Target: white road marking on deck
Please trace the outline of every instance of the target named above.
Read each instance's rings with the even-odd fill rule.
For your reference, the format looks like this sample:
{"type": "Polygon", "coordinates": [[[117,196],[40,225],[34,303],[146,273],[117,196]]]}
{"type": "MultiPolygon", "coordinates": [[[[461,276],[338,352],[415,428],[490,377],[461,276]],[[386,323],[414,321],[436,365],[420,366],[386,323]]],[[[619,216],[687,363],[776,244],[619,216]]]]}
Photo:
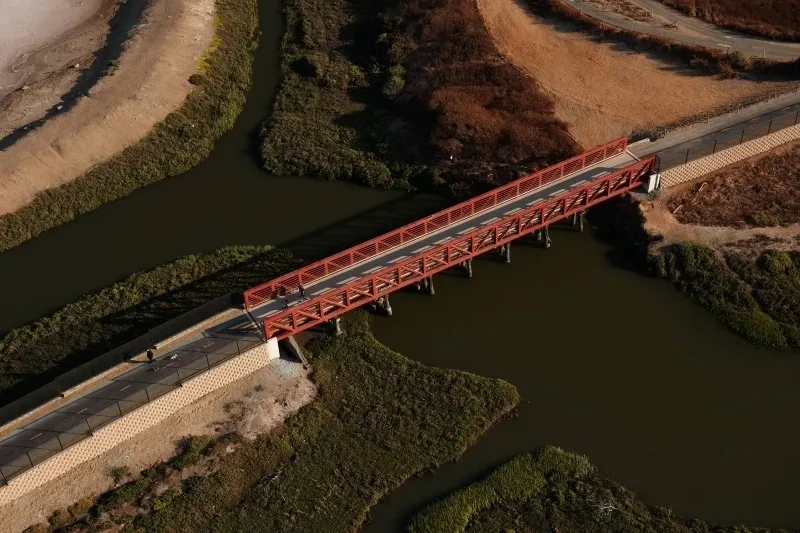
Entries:
{"type": "Polygon", "coordinates": [[[588,180],[582,180],[573,184],[571,187],[576,187],[581,185],[588,182],[586,181],[588,180]]]}
{"type": "Polygon", "coordinates": [[[483,224],[487,224],[491,223],[500,219],[499,217],[494,217],[492,218],[487,220],[483,222],[483,224]]]}
{"type": "Polygon", "coordinates": [[[476,228],[477,227],[473,226],[468,228],[467,228],[459,232],[458,231],[458,235],[462,235],[468,233],[476,228]]]}
{"type": "Polygon", "coordinates": [[[311,294],[312,296],[316,296],[328,291],[331,289],[326,287],[312,293],[311,294]]]}
{"type": "Polygon", "coordinates": [[[130,385],[126,385],[126,386],[120,389],[119,388],[119,392],[121,392],[125,390],[130,387],[132,386],[130,385]]]}
{"type": "Polygon", "coordinates": [[[365,271],[361,274],[362,276],[367,274],[374,273],[384,267],[381,266],[377,266],[365,271]]]}
{"type": "Polygon", "coordinates": [[[404,255],[389,261],[391,263],[395,263],[399,262],[408,258],[410,256],[404,255]]]}
{"type": "Polygon", "coordinates": [[[610,171],[607,170],[593,175],[590,177],[595,178],[600,177],[605,175],[609,173],[610,171]]]}
{"type": "Polygon", "coordinates": [[[80,414],[87,410],[88,410],[88,408],[84,408],[80,410],[77,414],[80,414]]]}
{"type": "Polygon", "coordinates": [[[279,310],[273,310],[268,312],[263,315],[264,317],[268,317],[273,315],[279,312],[279,310]]]}
{"type": "Polygon", "coordinates": [[[451,238],[450,237],[446,237],[444,238],[439,240],[434,243],[434,244],[438,245],[442,244],[451,240],[451,238]]]}
{"type": "Polygon", "coordinates": [[[359,278],[357,276],[353,276],[349,278],[348,278],[337,283],[337,285],[343,285],[349,283],[359,278]]]}
{"type": "Polygon", "coordinates": [[[31,441],[35,440],[36,439],[41,436],[42,436],[43,433],[41,432],[37,434],[29,439],[31,441]]]}
{"type": "Polygon", "coordinates": [[[534,205],[543,201],[543,199],[542,198],[538,198],[526,204],[526,206],[530,206],[534,205]]]}
{"type": "Polygon", "coordinates": [[[552,197],[561,193],[565,191],[567,189],[561,189],[556,191],[554,191],[547,196],[552,197]]]}
{"type": "Polygon", "coordinates": [[[505,217],[505,215],[509,215],[517,212],[521,210],[523,208],[518,207],[504,213],[503,213],[505,217]]]}

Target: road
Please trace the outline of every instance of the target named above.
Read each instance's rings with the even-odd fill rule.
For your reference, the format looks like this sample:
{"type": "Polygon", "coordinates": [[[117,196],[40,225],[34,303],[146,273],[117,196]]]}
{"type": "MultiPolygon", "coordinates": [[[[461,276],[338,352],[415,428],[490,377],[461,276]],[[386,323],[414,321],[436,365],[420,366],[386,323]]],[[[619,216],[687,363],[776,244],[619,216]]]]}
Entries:
{"type": "Polygon", "coordinates": [[[612,12],[604,11],[584,0],[560,0],[564,4],[586,15],[621,29],[643,33],[691,45],[700,45],[711,49],[743,52],[747,56],[763,57],[783,61],[790,61],[800,58],[800,43],[777,42],[759,38],[731,30],[724,29],[689,16],[665,6],[656,0],[631,0],[655,15],[671,22],[676,20],[678,28],[660,26],[650,23],[628,19],[612,12]]]}

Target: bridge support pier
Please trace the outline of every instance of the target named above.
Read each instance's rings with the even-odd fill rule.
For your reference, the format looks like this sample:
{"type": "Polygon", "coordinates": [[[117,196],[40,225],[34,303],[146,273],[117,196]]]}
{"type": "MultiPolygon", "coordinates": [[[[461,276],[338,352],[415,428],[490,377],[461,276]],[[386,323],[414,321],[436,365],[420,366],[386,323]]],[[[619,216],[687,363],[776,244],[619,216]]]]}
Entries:
{"type": "Polygon", "coordinates": [[[549,249],[551,246],[551,242],[552,242],[549,236],[549,226],[545,226],[542,230],[542,238],[540,239],[541,243],[544,248],[549,249]]]}
{"type": "Polygon", "coordinates": [[[472,264],[472,260],[471,258],[462,262],[461,265],[465,270],[466,271],[469,278],[473,278],[472,264]]]}
{"type": "Polygon", "coordinates": [[[510,264],[511,262],[511,243],[507,243],[504,247],[504,260],[506,264],[510,264]]]}
{"type": "Polygon", "coordinates": [[[338,336],[343,334],[343,331],[341,327],[341,319],[337,317],[338,318],[331,319],[329,322],[332,328],[332,332],[334,336],[338,336]]]}
{"type": "Polygon", "coordinates": [[[572,217],[572,224],[575,229],[580,232],[584,232],[584,217],[585,211],[581,211],[580,213],[575,213],[572,217]]]}
{"type": "Polygon", "coordinates": [[[433,295],[435,295],[435,291],[433,281],[433,276],[428,276],[430,277],[425,278],[427,287],[428,294],[432,296],[433,295]]]}
{"type": "Polygon", "coordinates": [[[386,296],[379,297],[376,302],[376,307],[382,311],[386,316],[392,316],[392,309],[390,304],[388,295],[384,295],[386,296]]]}

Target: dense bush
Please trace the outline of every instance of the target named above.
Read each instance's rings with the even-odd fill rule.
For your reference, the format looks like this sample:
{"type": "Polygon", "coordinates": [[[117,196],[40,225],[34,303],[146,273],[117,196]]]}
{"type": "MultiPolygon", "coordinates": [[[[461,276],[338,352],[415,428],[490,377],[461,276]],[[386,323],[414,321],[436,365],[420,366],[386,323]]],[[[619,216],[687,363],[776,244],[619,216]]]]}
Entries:
{"type": "Polygon", "coordinates": [[[252,58],[257,42],[258,28],[257,5],[256,0],[216,0],[217,19],[216,36],[212,45],[213,53],[206,54],[201,65],[202,74],[193,75],[191,81],[195,86],[179,109],[171,113],[151,130],[146,137],[110,160],[95,166],[84,175],[64,185],[43,191],[31,203],[17,211],[0,217],[0,252],[9,249],[47,230],[65,223],[104,204],[121,198],[140,188],[187,171],[209,155],[216,140],[232,127],[244,104],[251,80],[252,58]]]}
{"type": "Polygon", "coordinates": [[[500,533],[557,531],[561,533],[710,533],[769,533],[768,529],[716,526],[696,520],[684,520],[674,517],[669,509],[646,506],[631,492],[600,476],[587,458],[552,447],[547,447],[537,453],[521,455],[498,468],[484,480],[475,483],[426,508],[414,518],[409,528],[409,533],[500,533]]]}
{"type": "Polygon", "coordinates": [[[684,243],[676,246],[666,254],[653,256],[652,261],[653,270],[660,276],[670,278],[685,292],[711,311],[732,329],[750,341],[765,347],[784,349],[789,348],[800,349],[800,254],[795,252],[767,251],[757,261],[732,252],[722,256],[709,247],[693,243],[684,243]]]}
{"type": "Polygon", "coordinates": [[[286,3],[287,31],[282,44],[282,81],[272,115],[263,127],[262,154],[265,168],[274,173],[309,175],[324,179],[345,179],[376,187],[425,187],[449,184],[452,191],[467,193],[507,180],[518,166],[537,166],[571,156],[579,149],[566,132],[566,126],[554,118],[553,101],[537,89],[534,82],[499,57],[474,3],[462,0],[381,0],[373,3],[362,0],[290,0],[286,3]]]}

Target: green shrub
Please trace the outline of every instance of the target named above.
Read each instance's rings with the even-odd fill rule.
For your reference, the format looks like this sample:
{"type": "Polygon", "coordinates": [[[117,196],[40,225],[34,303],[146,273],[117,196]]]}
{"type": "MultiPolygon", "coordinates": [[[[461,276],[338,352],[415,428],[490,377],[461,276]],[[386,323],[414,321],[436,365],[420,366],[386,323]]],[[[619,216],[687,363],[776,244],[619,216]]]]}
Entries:
{"type": "Polygon", "coordinates": [[[784,274],[794,267],[792,259],[788,253],[784,251],[772,250],[764,252],[760,258],[759,265],[765,272],[772,274],[784,274]]]}
{"type": "Polygon", "coordinates": [[[120,466],[112,468],[110,474],[115,485],[120,483],[123,480],[131,476],[131,470],[126,466],[120,466]]]}
{"type": "Polygon", "coordinates": [[[187,171],[210,155],[215,140],[232,127],[244,104],[251,81],[252,59],[257,42],[258,29],[257,4],[256,0],[216,0],[217,19],[216,36],[205,73],[192,76],[194,86],[181,107],[155,126],[141,141],[127,148],[119,155],[94,167],[84,175],[64,185],[43,191],[29,204],[17,211],[0,217],[0,252],[9,249],[52,228],[63,224],[104,204],[121,198],[140,188],[187,171]]]}
{"type": "Polygon", "coordinates": [[[187,467],[195,464],[203,457],[204,453],[211,441],[211,438],[207,436],[189,436],[182,441],[181,446],[181,453],[173,458],[168,464],[172,469],[181,470],[187,467]]]}
{"type": "Polygon", "coordinates": [[[401,65],[394,65],[387,70],[386,76],[386,80],[383,86],[382,92],[385,97],[389,99],[395,98],[402,90],[405,84],[405,77],[406,73],[405,68],[401,65]]]}

